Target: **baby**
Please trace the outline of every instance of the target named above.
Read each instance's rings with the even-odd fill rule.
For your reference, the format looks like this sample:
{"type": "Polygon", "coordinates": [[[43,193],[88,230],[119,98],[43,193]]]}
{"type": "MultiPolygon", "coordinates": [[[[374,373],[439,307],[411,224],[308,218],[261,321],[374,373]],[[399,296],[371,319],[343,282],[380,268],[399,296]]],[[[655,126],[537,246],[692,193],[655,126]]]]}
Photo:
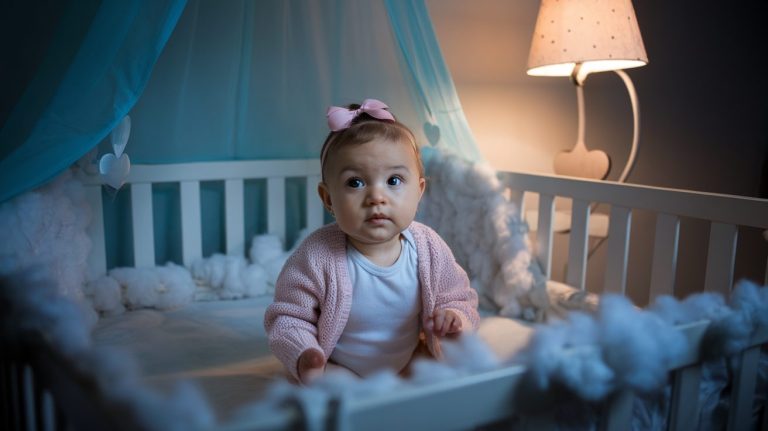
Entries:
{"type": "Polygon", "coordinates": [[[305,384],[323,373],[326,367],[341,367],[363,377],[383,368],[403,373],[424,339],[431,356],[440,358],[440,337],[455,337],[463,331],[474,330],[478,322],[477,295],[470,287],[467,275],[456,262],[450,249],[435,231],[413,220],[425,186],[423,167],[413,133],[390,113],[387,106],[378,100],[366,99],[363,104],[329,108],[327,115],[330,131],[321,151],[322,180],[317,190],[325,207],[336,220],[309,235],[288,259],[276,282],[274,301],[266,310],[265,323],[271,350],[294,378],[305,384]]]}

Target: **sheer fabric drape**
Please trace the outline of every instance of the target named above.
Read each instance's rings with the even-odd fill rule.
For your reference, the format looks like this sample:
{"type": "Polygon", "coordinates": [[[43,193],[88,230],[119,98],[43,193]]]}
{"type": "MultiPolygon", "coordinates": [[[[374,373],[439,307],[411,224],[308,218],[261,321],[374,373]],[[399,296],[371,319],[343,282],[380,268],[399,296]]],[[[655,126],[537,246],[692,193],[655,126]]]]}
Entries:
{"type": "MultiPolygon", "coordinates": [[[[89,1],[71,1],[48,8],[41,7],[39,2],[13,2],[3,7],[3,26],[6,33],[14,31],[13,37],[5,37],[2,44],[17,44],[8,52],[16,53],[21,65],[31,67],[16,74],[2,73],[3,77],[14,76],[15,82],[3,82],[3,102],[8,108],[0,130],[0,202],[39,185],[56,176],[100,142],[131,109],[143,90],[153,66],[184,7],[185,0],[93,0],[89,1]],[[40,26],[25,25],[24,18],[47,13],[57,14],[54,18],[34,21],[40,26]],[[29,53],[36,61],[22,60],[29,53]],[[25,86],[22,91],[15,86],[25,86]]],[[[12,57],[3,59],[3,69],[14,68],[12,57]]]]}
{"type": "Polygon", "coordinates": [[[471,158],[479,157],[437,43],[424,2],[335,0],[329,1],[232,1],[190,0],[188,5],[156,66],[146,91],[132,112],[133,125],[132,158],[138,162],[153,163],[212,160],[317,157],[327,130],[324,113],[328,106],[359,102],[366,98],[377,98],[386,102],[399,119],[409,125],[425,145],[439,133],[443,144],[457,147],[462,155],[471,158]]]}

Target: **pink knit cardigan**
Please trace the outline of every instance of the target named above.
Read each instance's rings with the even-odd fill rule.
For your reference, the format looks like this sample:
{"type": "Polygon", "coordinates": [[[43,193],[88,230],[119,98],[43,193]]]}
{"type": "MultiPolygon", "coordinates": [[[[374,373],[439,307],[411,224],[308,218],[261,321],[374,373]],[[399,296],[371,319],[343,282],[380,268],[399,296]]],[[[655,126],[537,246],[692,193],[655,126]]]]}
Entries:
{"type": "MultiPolygon", "coordinates": [[[[264,323],[269,340],[270,349],[292,375],[297,378],[297,364],[300,354],[311,347],[323,352],[327,360],[331,354],[346,324],[351,307],[352,289],[347,270],[346,253],[346,237],[335,222],[319,229],[308,236],[286,262],[276,282],[274,301],[266,310],[264,323]]],[[[413,222],[408,229],[413,235],[418,255],[418,271],[421,288],[422,308],[420,316],[422,328],[436,309],[452,309],[461,316],[463,331],[474,330],[479,322],[477,307],[477,294],[469,285],[468,277],[462,268],[457,264],[449,247],[432,229],[418,222],[413,222]]],[[[427,336],[427,344],[434,357],[440,357],[440,347],[436,336],[427,336]]]]}

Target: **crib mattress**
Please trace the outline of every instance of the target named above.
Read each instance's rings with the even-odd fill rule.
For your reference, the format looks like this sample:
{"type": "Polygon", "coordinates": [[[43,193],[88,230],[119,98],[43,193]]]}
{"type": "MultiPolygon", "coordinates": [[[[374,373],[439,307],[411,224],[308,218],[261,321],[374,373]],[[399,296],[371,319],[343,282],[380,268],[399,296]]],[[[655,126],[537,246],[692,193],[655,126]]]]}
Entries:
{"type": "MultiPolygon", "coordinates": [[[[145,309],[130,311],[120,315],[101,318],[93,334],[96,345],[117,347],[131,351],[140,366],[145,383],[161,391],[167,390],[180,380],[190,381],[199,387],[219,419],[226,419],[239,408],[260,399],[268,386],[277,379],[285,378],[281,363],[270,353],[263,324],[264,311],[271,301],[271,296],[248,299],[223,301],[195,302],[180,309],[168,311],[145,309]]],[[[510,357],[526,344],[532,331],[528,324],[505,318],[491,316],[482,318],[478,333],[502,360],[510,357]]]]}
{"type": "Polygon", "coordinates": [[[254,298],[241,300],[201,302],[194,302],[180,309],[169,311],[146,309],[131,311],[117,316],[101,318],[93,334],[95,343],[101,346],[115,346],[132,352],[140,367],[147,384],[164,391],[181,379],[186,379],[198,385],[219,417],[225,417],[239,406],[258,399],[263,391],[274,379],[282,377],[282,366],[269,351],[263,326],[264,311],[272,298],[254,298]]]}

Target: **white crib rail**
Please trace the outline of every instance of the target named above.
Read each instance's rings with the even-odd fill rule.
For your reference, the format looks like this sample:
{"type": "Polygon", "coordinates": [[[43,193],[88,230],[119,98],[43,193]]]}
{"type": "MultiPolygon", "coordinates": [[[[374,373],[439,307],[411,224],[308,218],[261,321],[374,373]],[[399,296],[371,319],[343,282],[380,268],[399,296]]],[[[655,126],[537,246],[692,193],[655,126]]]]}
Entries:
{"type": "MultiPolygon", "coordinates": [[[[738,230],[740,226],[768,229],[768,200],[710,193],[546,175],[503,172],[498,175],[503,183],[512,190],[539,193],[538,224],[536,243],[536,254],[545,273],[551,275],[554,197],[572,198],[573,203],[566,283],[584,290],[589,226],[590,204],[603,203],[611,205],[608,245],[604,290],[624,293],[628,261],[627,256],[631,223],[631,210],[636,209],[647,210],[656,214],[657,220],[651,272],[651,299],[658,295],[673,293],[677,261],[680,217],[688,217],[710,221],[710,230],[704,290],[725,293],[732,290],[738,230]]],[[[523,193],[512,193],[517,197],[523,193]]]]}
{"type": "MultiPolygon", "coordinates": [[[[146,165],[133,165],[124,187],[130,188],[134,255],[134,266],[139,267],[155,266],[155,258],[152,195],[152,185],[162,183],[178,183],[180,188],[182,248],[183,264],[188,265],[202,256],[200,184],[206,181],[223,181],[225,193],[225,243],[227,254],[243,254],[245,244],[244,197],[244,181],[255,179],[267,179],[267,231],[285,240],[286,222],[285,183],[287,178],[306,177],[306,212],[307,228],[311,230],[323,225],[323,208],[315,193],[320,177],[320,165],[317,159],[291,160],[225,161],[216,162],[146,165]]],[[[91,278],[104,274],[107,268],[105,246],[101,183],[98,177],[83,176],[87,197],[93,209],[94,219],[89,231],[94,245],[89,262],[89,269],[91,278]]]]}
{"type": "MultiPolygon", "coordinates": [[[[528,413],[515,410],[523,397],[530,404],[553,402],[534,398],[539,395],[524,383],[526,368],[516,365],[508,367],[417,386],[400,387],[395,391],[375,395],[342,399],[330,398],[321,416],[313,419],[322,421],[325,429],[378,430],[413,429],[468,430],[517,417],[515,429],[542,431],[559,429],[555,419],[545,406],[541,408],[544,413],[528,413]]],[[[673,381],[667,430],[693,430],[699,425],[699,389],[701,370],[700,349],[709,321],[698,321],[678,327],[688,341],[689,350],[669,367],[673,370],[673,381]]],[[[741,363],[731,396],[727,430],[749,429],[755,389],[757,355],[761,345],[768,342],[768,329],[763,328],[752,336],[748,348],[736,358],[741,363]]],[[[609,431],[631,430],[632,410],[635,395],[629,390],[623,389],[616,392],[601,404],[598,429],[609,431]]],[[[287,405],[282,409],[249,420],[217,426],[217,431],[275,430],[294,429],[302,425],[302,415],[295,406],[287,405]]]]}
{"type": "MultiPolygon", "coordinates": [[[[586,257],[586,245],[591,205],[597,202],[611,204],[610,249],[605,281],[621,291],[626,283],[627,254],[633,209],[651,210],[657,214],[652,273],[655,294],[671,292],[675,277],[680,218],[689,217],[707,220],[712,224],[705,282],[709,290],[728,290],[732,284],[734,253],[739,225],[768,229],[768,202],[764,200],[571,178],[504,172],[499,176],[509,188],[540,194],[536,253],[546,273],[550,273],[553,230],[554,197],[561,196],[573,199],[572,234],[568,279],[583,288],[586,257]]],[[[200,209],[200,183],[204,181],[224,181],[225,187],[227,250],[238,250],[243,240],[243,182],[248,179],[267,179],[268,231],[283,236],[285,228],[285,178],[307,176],[307,224],[310,229],[322,225],[323,211],[314,193],[320,174],[319,161],[307,160],[194,163],[170,165],[135,166],[128,180],[131,190],[135,253],[139,264],[154,264],[154,236],[152,220],[152,184],[168,182],[180,183],[184,262],[201,255],[200,209]]],[[[391,393],[345,400],[331,398],[323,414],[329,428],[368,429],[466,429],[507,419],[521,413],[514,409],[522,388],[526,370],[519,365],[425,385],[401,388],[391,393]]],[[[695,322],[679,328],[689,340],[687,355],[671,366],[673,382],[668,430],[690,430],[698,422],[701,345],[708,322],[695,322]]],[[[750,340],[748,347],[737,355],[738,371],[732,382],[728,429],[738,430],[748,428],[754,403],[757,362],[761,347],[768,343],[768,329],[762,327],[750,340]]],[[[95,207],[93,229],[95,257],[92,271],[103,275],[106,265],[100,184],[97,178],[85,178],[88,198],[95,207]]],[[[268,429],[291,429],[300,426],[302,419],[295,407],[286,406],[251,421],[216,427],[223,430],[268,429]]],[[[604,404],[600,428],[611,430],[629,429],[633,393],[622,389],[604,404]]],[[[0,349],[0,381],[4,394],[26,394],[24,371],[18,364],[29,363],[29,359],[12,356],[9,349],[0,349]]],[[[530,416],[521,423],[523,429],[555,429],[552,416],[530,416]]],[[[51,381],[50,394],[58,400],[70,400],[67,386],[51,381]]]]}

